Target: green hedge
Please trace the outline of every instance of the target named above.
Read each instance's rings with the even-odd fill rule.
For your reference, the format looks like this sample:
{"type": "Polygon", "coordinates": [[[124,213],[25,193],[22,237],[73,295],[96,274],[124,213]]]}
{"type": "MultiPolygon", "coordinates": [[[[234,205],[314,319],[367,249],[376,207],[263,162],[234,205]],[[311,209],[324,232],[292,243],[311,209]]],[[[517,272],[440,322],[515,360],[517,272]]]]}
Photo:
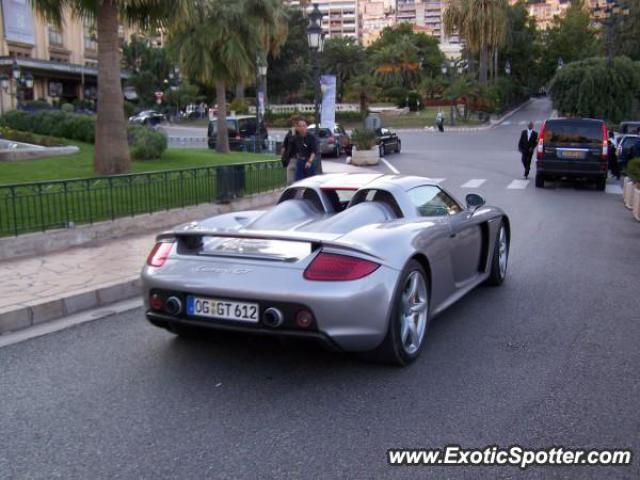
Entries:
{"type": "MultiPolygon", "coordinates": [[[[51,137],[63,138],[88,143],[95,144],[95,116],[78,114],[57,110],[49,110],[34,112],[29,112],[14,110],[7,113],[0,118],[0,126],[24,132],[29,132],[51,137]]],[[[136,126],[128,126],[128,132],[129,144],[131,148],[132,158],[140,160],[159,158],[167,147],[167,136],[162,132],[150,130],[144,127],[136,126]]]]}

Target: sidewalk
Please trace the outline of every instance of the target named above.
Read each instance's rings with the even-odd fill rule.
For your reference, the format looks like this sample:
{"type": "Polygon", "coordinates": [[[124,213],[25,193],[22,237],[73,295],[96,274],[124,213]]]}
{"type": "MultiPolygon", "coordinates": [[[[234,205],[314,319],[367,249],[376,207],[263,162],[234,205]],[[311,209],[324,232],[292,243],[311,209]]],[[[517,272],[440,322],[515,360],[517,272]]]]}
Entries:
{"type": "Polygon", "coordinates": [[[73,248],[59,253],[53,253],[35,258],[26,258],[2,263],[3,274],[0,279],[0,334],[29,327],[81,311],[98,307],[136,296],[140,293],[139,273],[154,242],[155,234],[147,234],[139,236],[117,239],[108,242],[73,248]]]}

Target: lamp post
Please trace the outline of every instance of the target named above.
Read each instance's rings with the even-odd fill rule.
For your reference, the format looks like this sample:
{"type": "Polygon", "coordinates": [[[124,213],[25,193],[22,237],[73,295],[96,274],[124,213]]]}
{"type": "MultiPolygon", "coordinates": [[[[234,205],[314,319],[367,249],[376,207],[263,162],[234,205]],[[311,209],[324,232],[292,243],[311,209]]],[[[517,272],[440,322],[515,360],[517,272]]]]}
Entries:
{"type": "Polygon", "coordinates": [[[34,80],[32,74],[28,72],[23,73],[16,60],[14,59],[12,66],[12,76],[15,81],[16,85],[16,97],[17,109],[20,105],[24,100],[24,90],[33,88],[34,80]]]}
{"type": "MultiPolygon", "coordinates": [[[[449,85],[451,88],[453,82],[452,66],[450,66],[447,61],[444,62],[441,68],[443,75],[447,76],[449,81],[449,85]]],[[[455,99],[452,98],[450,106],[450,122],[451,126],[455,125],[454,109],[454,105],[455,99]]]]}
{"type": "Polygon", "coordinates": [[[317,3],[314,3],[313,9],[309,15],[309,24],[307,28],[307,38],[312,57],[314,76],[314,114],[316,134],[317,136],[320,122],[319,113],[320,85],[319,58],[319,53],[323,51],[324,37],[324,33],[322,30],[321,22],[323,14],[319,9],[317,3]]]}
{"type": "Polygon", "coordinates": [[[0,75],[0,87],[2,90],[2,94],[0,94],[0,114],[4,116],[4,93],[7,93],[9,89],[10,83],[9,77],[5,74],[1,74],[3,75],[0,75]]]}
{"type": "Polygon", "coordinates": [[[264,103],[263,82],[267,74],[268,66],[267,60],[262,52],[258,52],[256,59],[256,118],[256,127],[254,149],[256,153],[260,153],[262,149],[262,143],[261,139],[262,125],[261,127],[264,103]]]}
{"type": "Polygon", "coordinates": [[[558,69],[562,69],[564,65],[564,61],[562,57],[559,57],[557,63],[558,69]]]}
{"type": "MultiPolygon", "coordinates": [[[[168,73],[168,78],[165,78],[164,83],[165,88],[169,94],[172,91],[177,91],[181,82],[180,71],[178,66],[172,66],[168,73]]],[[[179,104],[180,106],[179,94],[176,93],[176,113],[175,117],[178,121],[180,118],[180,111],[179,104]]]]}

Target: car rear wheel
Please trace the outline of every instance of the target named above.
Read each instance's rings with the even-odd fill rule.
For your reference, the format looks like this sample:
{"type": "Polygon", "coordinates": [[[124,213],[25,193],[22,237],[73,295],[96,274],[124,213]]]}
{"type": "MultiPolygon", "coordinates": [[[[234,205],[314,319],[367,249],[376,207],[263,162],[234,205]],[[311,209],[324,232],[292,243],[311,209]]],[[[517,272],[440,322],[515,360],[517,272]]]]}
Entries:
{"type": "Polygon", "coordinates": [[[398,139],[395,151],[396,153],[400,153],[401,151],[401,141],[398,139]]]}
{"type": "Polygon", "coordinates": [[[604,178],[602,178],[596,182],[596,186],[597,190],[601,191],[605,191],[606,189],[607,179],[606,175],[604,178]]]}
{"type": "Polygon", "coordinates": [[[545,180],[544,176],[542,174],[538,173],[535,178],[535,184],[536,188],[544,188],[544,184],[545,180]]]}
{"type": "Polygon", "coordinates": [[[492,261],[490,275],[487,281],[488,284],[494,286],[498,286],[502,284],[506,277],[509,253],[509,240],[506,228],[503,222],[501,224],[497,236],[492,257],[492,261]]]}
{"type": "Polygon", "coordinates": [[[383,143],[381,143],[379,147],[379,155],[382,159],[385,155],[385,148],[383,143]]]}
{"type": "Polygon", "coordinates": [[[377,362],[400,366],[404,366],[411,363],[418,357],[422,350],[429,322],[429,283],[423,267],[415,260],[410,260],[402,272],[394,297],[394,301],[389,322],[387,334],[381,345],[374,350],[365,354],[366,358],[377,362]]]}

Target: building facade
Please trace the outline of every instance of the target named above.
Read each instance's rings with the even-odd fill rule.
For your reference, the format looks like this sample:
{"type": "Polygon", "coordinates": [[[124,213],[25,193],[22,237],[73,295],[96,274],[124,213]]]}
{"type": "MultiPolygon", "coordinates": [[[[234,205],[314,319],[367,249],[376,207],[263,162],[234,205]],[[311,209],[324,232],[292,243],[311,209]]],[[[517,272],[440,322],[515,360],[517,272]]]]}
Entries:
{"type": "MultiPolygon", "coordinates": [[[[21,0],[0,0],[0,74],[5,78],[0,93],[2,111],[14,109],[19,101],[39,100],[70,102],[77,99],[95,99],[97,86],[97,47],[96,34],[94,25],[65,13],[62,27],[49,24],[32,10],[29,1],[21,0]]],[[[123,41],[129,38],[131,30],[122,26],[119,33],[123,41]]]]}

